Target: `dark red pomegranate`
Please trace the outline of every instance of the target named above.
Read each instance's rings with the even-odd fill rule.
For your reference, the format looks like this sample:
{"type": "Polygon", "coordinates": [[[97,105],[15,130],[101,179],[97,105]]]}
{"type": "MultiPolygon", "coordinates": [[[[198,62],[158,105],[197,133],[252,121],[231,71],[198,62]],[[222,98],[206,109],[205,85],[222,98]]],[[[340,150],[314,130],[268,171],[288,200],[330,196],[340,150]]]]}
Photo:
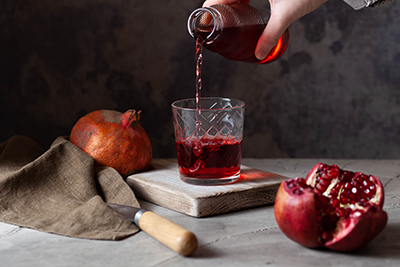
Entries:
{"type": "Polygon", "coordinates": [[[387,213],[382,209],[384,200],[384,189],[379,179],[371,175],[343,170],[335,165],[330,166],[319,162],[311,169],[306,178],[297,178],[282,182],[278,191],[274,207],[274,212],[278,225],[284,234],[297,243],[310,248],[325,247],[339,251],[352,251],[363,247],[382,231],[386,225],[388,218],[387,213]]]}
{"type": "Polygon", "coordinates": [[[110,110],[100,110],[92,112],[82,117],[73,127],[70,136],[70,141],[95,159],[97,164],[112,167],[118,171],[124,177],[137,172],[146,170],[150,166],[152,155],[152,149],[149,137],[139,122],[141,111],[137,112],[133,109],[127,111],[123,114],[119,112],[110,110]]]}

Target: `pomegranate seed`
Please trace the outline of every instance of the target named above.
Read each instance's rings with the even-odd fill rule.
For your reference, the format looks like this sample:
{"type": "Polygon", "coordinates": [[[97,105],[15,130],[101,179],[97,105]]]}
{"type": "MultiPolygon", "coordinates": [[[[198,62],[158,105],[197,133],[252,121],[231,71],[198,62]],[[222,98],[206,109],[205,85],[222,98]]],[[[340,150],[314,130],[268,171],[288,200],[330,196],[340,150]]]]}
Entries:
{"type": "Polygon", "coordinates": [[[345,197],[342,197],[341,200],[341,204],[345,205],[349,203],[349,199],[345,197]]]}
{"type": "Polygon", "coordinates": [[[315,187],[314,189],[316,189],[316,193],[318,193],[323,194],[321,193],[325,192],[329,185],[329,183],[327,184],[322,183],[318,183],[315,187]]]}
{"type": "Polygon", "coordinates": [[[368,189],[371,191],[371,192],[376,190],[376,186],[373,184],[371,184],[369,185],[363,188],[368,189]]]}
{"type": "Polygon", "coordinates": [[[338,197],[338,193],[336,191],[332,193],[332,192],[331,190],[330,196],[332,199],[336,199],[338,197]]]}
{"type": "Polygon", "coordinates": [[[344,187],[345,189],[349,189],[351,187],[351,183],[350,182],[346,182],[345,186],[344,187]]]}
{"type": "Polygon", "coordinates": [[[338,169],[331,169],[327,171],[328,176],[332,178],[334,178],[338,177],[339,173],[338,169]]]}
{"type": "Polygon", "coordinates": [[[342,184],[339,183],[335,185],[336,186],[332,188],[331,192],[335,192],[333,193],[338,194],[341,188],[342,184]]]}
{"type": "Polygon", "coordinates": [[[354,177],[354,173],[350,171],[343,171],[339,178],[339,179],[341,182],[345,182],[349,181],[354,177]]]}
{"type": "Polygon", "coordinates": [[[324,179],[329,179],[329,177],[326,172],[321,172],[319,178],[324,179]]]}
{"type": "Polygon", "coordinates": [[[356,176],[363,180],[367,180],[368,178],[368,176],[364,174],[360,173],[358,173],[358,176],[356,176]]]}
{"type": "Polygon", "coordinates": [[[327,239],[328,241],[329,235],[327,231],[323,231],[325,232],[322,232],[321,236],[322,240],[326,241],[327,239]]]}
{"type": "Polygon", "coordinates": [[[341,192],[341,196],[348,196],[349,192],[349,191],[344,188],[342,188],[341,192]]]}

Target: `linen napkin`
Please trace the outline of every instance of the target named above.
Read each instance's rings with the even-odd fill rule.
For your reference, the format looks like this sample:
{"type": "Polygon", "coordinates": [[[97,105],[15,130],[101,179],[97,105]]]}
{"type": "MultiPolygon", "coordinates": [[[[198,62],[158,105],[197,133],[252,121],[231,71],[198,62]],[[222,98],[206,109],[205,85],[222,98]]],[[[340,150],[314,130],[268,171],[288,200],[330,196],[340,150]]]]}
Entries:
{"type": "Polygon", "coordinates": [[[107,206],[106,202],[140,207],[133,191],[115,169],[107,167],[96,166],[93,158],[85,153],[73,144],[65,137],[58,137],[46,152],[32,139],[22,136],[14,136],[7,141],[0,144],[0,221],[45,232],[80,238],[112,240],[119,240],[134,234],[140,230],[136,226],[107,206]]]}

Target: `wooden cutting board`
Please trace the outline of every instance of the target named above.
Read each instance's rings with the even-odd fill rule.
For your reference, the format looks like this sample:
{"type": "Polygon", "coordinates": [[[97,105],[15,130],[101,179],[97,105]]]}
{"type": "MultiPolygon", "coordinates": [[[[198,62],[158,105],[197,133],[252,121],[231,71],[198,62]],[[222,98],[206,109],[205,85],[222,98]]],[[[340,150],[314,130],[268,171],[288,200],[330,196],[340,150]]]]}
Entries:
{"type": "Polygon", "coordinates": [[[248,167],[242,165],[242,171],[239,181],[233,184],[213,186],[207,186],[191,185],[183,182],[180,178],[176,159],[152,159],[152,166],[150,170],[132,175],[127,178],[127,182],[134,192],[137,198],[195,217],[203,217],[235,211],[274,203],[276,193],[281,181],[287,179],[287,177],[248,167]]]}

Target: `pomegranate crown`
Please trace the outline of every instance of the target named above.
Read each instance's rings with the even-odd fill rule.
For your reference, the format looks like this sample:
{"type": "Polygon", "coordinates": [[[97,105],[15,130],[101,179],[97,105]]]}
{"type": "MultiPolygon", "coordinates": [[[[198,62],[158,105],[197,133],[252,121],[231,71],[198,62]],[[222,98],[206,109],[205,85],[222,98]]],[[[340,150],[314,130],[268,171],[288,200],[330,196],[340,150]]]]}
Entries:
{"type": "Polygon", "coordinates": [[[121,123],[124,128],[130,127],[131,125],[135,130],[140,119],[142,111],[141,110],[137,111],[134,109],[130,109],[123,114],[121,115],[122,119],[121,123]]]}

